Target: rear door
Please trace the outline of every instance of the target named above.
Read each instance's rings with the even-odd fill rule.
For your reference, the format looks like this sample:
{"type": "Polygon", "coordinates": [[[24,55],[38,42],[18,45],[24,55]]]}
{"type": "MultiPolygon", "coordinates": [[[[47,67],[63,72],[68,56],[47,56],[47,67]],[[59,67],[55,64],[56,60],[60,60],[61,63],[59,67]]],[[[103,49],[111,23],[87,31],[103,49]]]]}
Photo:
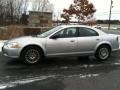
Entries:
{"type": "Polygon", "coordinates": [[[97,44],[100,40],[99,35],[95,30],[89,28],[83,27],[79,27],[78,31],[79,29],[78,40],[78,50],[77,48],[78,52],[86,52],[84,53],[89,52],[93,52],[97,44]]]}

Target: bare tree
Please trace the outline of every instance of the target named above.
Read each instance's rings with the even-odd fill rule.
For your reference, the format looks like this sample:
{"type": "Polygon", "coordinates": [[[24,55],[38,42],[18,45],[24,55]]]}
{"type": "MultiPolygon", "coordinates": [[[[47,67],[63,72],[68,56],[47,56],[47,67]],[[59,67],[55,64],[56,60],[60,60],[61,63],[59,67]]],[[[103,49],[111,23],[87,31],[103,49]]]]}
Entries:
{"type": "Polygon", "coordinates": [[[4,23],[8,24],[12,24],[18,22],[16,23],[20,23],[21,16],[26,16],[27,12],[28,12],[29,2],[33,3],[32,4],[32,10],[37,11],[45,12],[48,11],[52,12],[53,8],[51,7],[53,7],[48,0],[0,0],[0,24],[4,24],[4,23]]]}
{"type": "Polygon", "coordinates": [[[4,9],[3,0],[0,0],[0,24],[2,24],[4,19],[4,9]]]}
{"type": "Polygon", "coordinates": [[[28,0],[23,0],[23,6],[24,14],[26,14],[27,10],[29,5],[28,0]]]}
{"type": "Polygon", "coordinates": [[[15,10],[18,17],[19,19],[22,14],[22,12],[23,0],[18,0],[16,2],[16,4],[15,8],[16,6],[15,10]]]}
{"type": "Polygon", "coordinates": [[[33,0],[32,3],[32,10],[35,11],[39,11],[43,12],[48,11],[52,11],[53,5],[51,4],[50,3],[48,0],[33,0]]]}
{"type": "Polygon", "coordinates": [[[35,11],[36,11],[38,6],[37,7],[38,3],[37,0],[34,0],[34,3],[32,0],[32,10],[35,11]]]}
{"type": "Polygon", "coordinates": [[[15,9],[14,5],[14,1],[12,0],[8,0],[7,3],[8,1],[8,5],[10,13],[10,17],[11,23],[13,23],[14,15],[14,11],[15,13],[14,9],[15,9]]]}
{"type": "Polygon", "coordinates": [[[18,22],[16,23],[20,23],[20,19],[22,15],[22,13],[25,13],[26,14],[28,8],[28,4],[29,2],[28,1],[30,0],[0,0],[0,21],[1,23],[0,24],[3,24],[8,23],[6,24],[10,23],[10,24],[18,22]]]}
{"type": "Polygon", "coordinates": [[[23,7],[22,3],[23,5],[23,0],[7,0],[7,5],[6,3],[7,7],[7,13],[8,13],[7,17],[9,17],[11,21],[12,24],[13,22],[19,20],[22,13],[22,5],[23,7]]]}

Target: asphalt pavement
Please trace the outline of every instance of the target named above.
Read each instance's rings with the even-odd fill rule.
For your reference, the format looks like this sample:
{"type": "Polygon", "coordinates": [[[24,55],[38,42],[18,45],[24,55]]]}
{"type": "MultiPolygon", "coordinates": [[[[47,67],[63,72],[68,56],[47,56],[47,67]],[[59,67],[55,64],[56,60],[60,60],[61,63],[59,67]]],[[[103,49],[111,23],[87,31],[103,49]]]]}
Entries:
{"type": "Polygon", "coordinates": [[[111,57],[108,61],[103,62],[99,62],[93,57],[92,57],[88,60],[79,60],[75,57],[63,58],[51,58],[47,59],[41,64],[30,66],[23,64],[20,60],[7,58],[5,57],[0,53],[0,89],[3,90],[120,90],[120,52],[115,52],[117,53],[113,53],[111,57]]]}

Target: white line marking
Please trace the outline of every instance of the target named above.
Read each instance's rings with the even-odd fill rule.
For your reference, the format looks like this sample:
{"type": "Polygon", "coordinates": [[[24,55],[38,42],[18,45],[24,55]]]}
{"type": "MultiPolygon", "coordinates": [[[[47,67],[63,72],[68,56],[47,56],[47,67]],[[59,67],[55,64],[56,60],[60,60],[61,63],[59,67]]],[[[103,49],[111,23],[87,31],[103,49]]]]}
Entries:
{"type": "Polygon", "coordinates": [[[112,65],[120,65],[120,63],[115,63],[112,65]]]}
{"type": "Polygon", "coordinates": [[[87,78],[88,76],[88,78],[92,77],[96,77],[101,75],[99,74],[86,74],[84,75],[80,74],[78,75],[74,75],[66,76],[64,77],[70,78],[74,77],[87,78]]]}
{"type": "Polygon", "coordinates": [[[32,78],[24,79],[21,80],[17,80],[13,82],[3,83],[0,84],[0,89],[4,89],[17,86],[17,85],[21,85],[30,83],[38,81],[44,80],[48,78],[54,78],[56,76],[54,75],[50,75],[48,76],[44,76],[32,78]]]}
{"type": "Polygon", "coordinates": [[[101,74],[88,74],[84,75],[80,74],[78,75],[71,75],[67,76],[61,75],[53,75],[43,76],[32,78],[25,79],[19,80],[13,81],[15,82],[1,83],[0,85],[0,89],[4,89],[8,88],[15,87],[18,85],[28,84],[34,82],[44,80],[48,78],[59,78],[59,76],[61,76],[65,78],[69,78],[76,77],[85,78],[89,77],[88,78],[92,77],[96,77],[100,75],[101,74]]]}

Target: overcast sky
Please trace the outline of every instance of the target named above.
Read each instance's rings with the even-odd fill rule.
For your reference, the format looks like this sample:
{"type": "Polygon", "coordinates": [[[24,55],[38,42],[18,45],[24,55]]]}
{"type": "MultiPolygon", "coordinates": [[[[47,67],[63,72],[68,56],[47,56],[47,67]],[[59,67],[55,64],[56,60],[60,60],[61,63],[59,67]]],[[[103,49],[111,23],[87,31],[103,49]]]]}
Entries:
{"type": "MultiPolygon", "coordinates": [[[[95,18],[98,19],[108,19],[109,17],[108,18],[109,14],[110,4],[111,0],[90,0],[88,1],[92,2],[97,10],[97,12],[95,14],[95,18]]],[[[54,6],[55,12],[57,13],[62,11],[64,7],[65,8],[68,8],[69,6],[73,1],[74,0],[49,0],[54,6]]],[[[112,19],[119,19],[120,21],[120,0],[113,0],[114,3],[113,4],[114,8],[113,6],[112,13],[112,19]]]]}

